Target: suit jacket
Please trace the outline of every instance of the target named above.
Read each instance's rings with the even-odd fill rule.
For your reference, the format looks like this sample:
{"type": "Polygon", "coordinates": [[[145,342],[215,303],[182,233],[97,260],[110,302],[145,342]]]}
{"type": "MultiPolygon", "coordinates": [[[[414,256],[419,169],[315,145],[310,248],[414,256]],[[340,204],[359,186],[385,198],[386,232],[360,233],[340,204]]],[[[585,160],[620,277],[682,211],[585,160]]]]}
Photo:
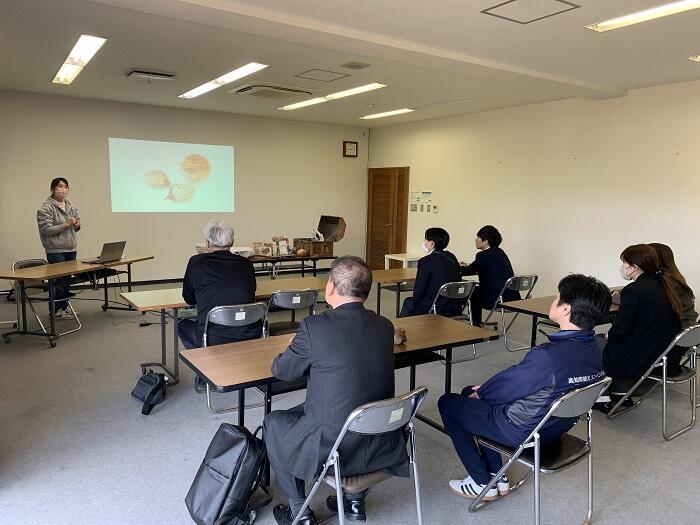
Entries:
{"type": "MultiPolygon", "coordinates": [[[[492,247],[477,253],[474,261],[466,267],[462,268],[462,275],[478,275],[480,295],[484,307],[492,309],[507,279],[514,276],[513,268],[506,253],[499,247],[492,247]]],[[[516,290],[506,290],[504,293],[504,301],[510,301],[522,299],[516,290]]]]}
{"type": "Polygon", "coordinates": [[[607,343],[603,353],[603,363],[607,374],[616,379],[638,379],[666,348],[674,337],[680,332],[681,326],[680,321],[665,296],[661,282],[655,277],[643,273],[634,281],[623,288],[620,295],[620,306],[614,321],[608,333],[607,343]]]}
{"type": "MultiPolygon", "coordinates": [[[[413,291],[413,302],[411,315],[420,315],[428,313],[437,293],[442,285],[449,282],[456,282],[461,281],[461,269],[455,256],[450,251],[439,251],[435,250],[418,261],[416,278],[413,291]]],[[[456,300],[440,297],[437,303],[437,310],[440,315],[456,315],[462,312],[465,303],[456,300]]]]}
{"type": "MultiPolygon", "coordinates": [[[[389,320],[365,309],[361,303],[349,303],[301,321],[300,327],[290,346],[273,361],[272,372],[277,379],[292,381],[308,374],[306,398],[302,405],[285,411],[275,411],[267,416],[265,441],[268,449],[274,448],[276,457],[286,458],[288,470],[300,479],[312,479],[325,461],[349,414],[363,404],[394,397],[393,325],[389,320]]],[[[408,467],[405,440],[399,430],[385,435],[369,436],[347,433],[340,450],[341,475],[348,476],[385,470],[395,475],[408,476],[408,467]]]]}
{"type": "MultiPolygon", "coordinates": [[[[197,329],[199,337],[203,335],[206,318],[210,310],[217,306],[233,305],[251,303],[255,300],[256,281],[252,261],[226,250],[193,255],[188,263],[183,282],[183,298],[187,304],[196,305],[198,309],[197,322],[197,329]]],[[[262,322],[242,327],[230,327],[210,324],[208,340],[209,345],[219,344],[256,338],[261,336],[262,322]]]]}

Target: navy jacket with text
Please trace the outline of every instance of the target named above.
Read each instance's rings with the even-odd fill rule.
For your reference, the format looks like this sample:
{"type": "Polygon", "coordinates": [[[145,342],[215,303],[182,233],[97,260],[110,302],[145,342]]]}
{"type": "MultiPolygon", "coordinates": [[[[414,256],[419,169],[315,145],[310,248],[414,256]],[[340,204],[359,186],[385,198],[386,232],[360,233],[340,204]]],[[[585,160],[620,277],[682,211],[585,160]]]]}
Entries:
{"type": "MultiPolygon", "coordinates": [[[[567,392],[599,380],[605,376],[602,363],[602,354],[595,341],[593,330],[567,330],[547,335],[550,341],[534,347],[528,352],[521,362],[496,374],[481,386],[478,392],[479,398],[493,403],[491,417],[500,430],[516,442],[521,442],[529,435],[556,400],[567,392]]],[[[540,433],[544,442],[552,441],[571,428],[576,422],[575,418],[551,418],[540,433]]]]}

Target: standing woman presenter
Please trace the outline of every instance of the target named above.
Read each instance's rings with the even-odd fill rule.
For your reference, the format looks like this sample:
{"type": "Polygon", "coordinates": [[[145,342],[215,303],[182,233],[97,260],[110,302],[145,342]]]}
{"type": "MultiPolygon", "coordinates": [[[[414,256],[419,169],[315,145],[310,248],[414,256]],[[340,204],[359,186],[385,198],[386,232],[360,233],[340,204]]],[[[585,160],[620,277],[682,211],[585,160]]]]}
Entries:
{"type": "MultiPolygon", "coordinates": [[[[69,183],[65,178],[59,177],[52,180],[50,186],[51,194],[37,211],[37,221],[40,238],[46,253],[46,259],[50,264],[75,260],[77,252],[77,240],[76,233],[81,227],[79,212],[67,198],[69,193],[69,183]]],[[[68,285],[70,278],[58,279],[55,294],[55,303],[56,317],[61,318],[73,317],[67,312],[67,299],[69,295],[68,285]]]]}

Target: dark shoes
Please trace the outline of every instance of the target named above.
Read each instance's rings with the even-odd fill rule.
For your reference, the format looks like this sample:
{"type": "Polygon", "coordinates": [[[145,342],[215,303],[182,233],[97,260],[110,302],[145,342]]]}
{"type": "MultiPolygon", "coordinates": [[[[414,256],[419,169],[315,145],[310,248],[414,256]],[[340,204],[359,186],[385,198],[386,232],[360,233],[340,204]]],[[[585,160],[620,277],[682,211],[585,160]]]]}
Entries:
{"type": "Polygon", "coordinates": [[[197,376],[195,377],[195,381],[194,388],[196,393],[198,393],[202,394],[206,392],[206,383],[202,377],[201,376],[197,376]]]}
{"type": "MultiPolygon", "coordinates": [[[[343,497],[345,519],[353,521],[366,521],[365,501],[364,498],[351,499],[346,497],[343,497]]],[[[334,495],[330,495],[326,501],[328,509],[336,515],[338,508],[337,503],[337,497],[334,495]]]]}
{"type": "MultiPolygon", "coordinates": [[[[294,521],[290,507],[287,505],[279,504],[273,508],[273,515],[278,525],[291,525],[294,521]]],[[[317,521],[313,511],[307,508],[307,514],[299,520],[299,525],[316,525],[317,521]]]]}
{"type": "MultiPolygon", "coordinates": [[[[600,411],[602,413],[607,415],[617,403],[621,397],[611,396],[611,401],[607,402],[597,402],[593,405],[593,409],[600,411]]],[[[631,398],[627,398],[622,404],[620,408],[628,408],[633,406],[635,404],[631,398]]]]}

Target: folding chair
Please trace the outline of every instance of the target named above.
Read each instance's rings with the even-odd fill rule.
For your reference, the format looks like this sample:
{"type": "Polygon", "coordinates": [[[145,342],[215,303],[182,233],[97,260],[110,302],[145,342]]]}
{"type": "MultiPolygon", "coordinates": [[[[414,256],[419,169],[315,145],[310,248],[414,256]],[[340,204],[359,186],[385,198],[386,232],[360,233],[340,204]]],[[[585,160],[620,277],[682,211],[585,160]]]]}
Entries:
{"type": "Polygon", "coordinates": [[[318,294],[317,290],[306,289],[302,290],[293,290],[277,291],[272,294],[269,299],[264,323],[268,334],[272,336],[295,333],[299,326],[295,319],[295,314],[297,310],[308,309],[310,315],[315,315],[315,305],[318,298],[318,294]],[[270,312],[273,307],[290,310],[292,317],[291,321],[283,322],[270,323],[269,318],[270,312]]]}
{"type": "Polygon", "coordinates": [[[506,290],[513,290],[521,293],[526,292],[524,299],[529,299],[536,284],[538,279],[538,275],[517,275],[510,278],[505,282],[493,307],[486,318],[483,324],[489,324],[490,319],[496,310],[500,310],[501,316],[501,323],[502,329],[501,334],[504,339],[505,346],[508,351],[513,352],[531,348],[528,345],[511,348],[508,343],[508,332],[515,321],[519,314],[516,312],[508,325],[505,324],[505,310],[502,305],[505,302],[503,296],[506,290]]]}
{"type": "MultiPolygon", "coordinates": [[[[458,281],[443,284],[438,291],[430,308],[429,313],[438,314],[437,309],[437,304],[440,297],[446,298],[450,300],[461,300],[465,302],[466,314],[463,312],[457,315],[447,317],[457,320],[467,320],[471,325],[472,321],[471,304],[470,299],[476,287],[476,283],[472,281],[458,281]]],[[[476,346],[472,344],[473,350],[472,356],[463,359],[451,361],[454,364],[472,360],[476,358],[476,346]]]]}
{"type": "Polygon", "coordinates": [[[591,409],[596,400],[612,381],[608,376],[594,383],[568,392],[555,401],[539,423],[526,439],[515,449],[482,437],[477,437],[478,444],[500,453],[509,458],[502,468],[497,472],[475,500],[469,505],[469,512],[475,512],[493,502],[483,500],[489,489],[495,488],[498,481],[516,461],[531,470],[516,485],[510,488],[509,494],[524,484],[529,477],[534,474],[534,524],[540,525],[540,473],[554,473],[570,467],[587,458],[588,478],[588,511],[584,524],[589,523],[592,515],[592,428],[591,409]],[[583,440],[568,433],[563,434],[558,441],[542,445],[539,432],[551,417],[568,418],[579,418],[585,415],[587,425],[587,438],[583,440]]]}
{"type": "MultiPolygon", "coordinates": [[[[25,281],[24,288],[24,297],[40,327],[41,331],[47,335],[46,329],[37,312],[34,306],[33,301],[50,303],[49,299],[48,286],[42,281],[37,280],[35,281],[25,281]]],[[[40,266],[49,265],[48,261],[41,259],[30,259],[13,262],[12,271],[40,266]]],[[[76,332],[82,328],[80,320],[70,301],[71,300],[65,299],[68,307],[76,322],[77,327],[57,334],[57,336],[61,336],[76,332]]],[[[16,289],[16,297],[20,298],[20,292],[16,289]]],[[[21,284],[17,283],[14,285],[18,288],[21,284]]]]}
{"type": "MultiPolygon", "coordinates": [[[[250,325],[263,320],[265,317],[267,309],[265,303],[251,303],[247,304],[215,307],[210,310],[208,314],[205,322],[203,338],[203,347],[207,348],[209,325],[213,324],[232,327],[241,327],[250,325]]],[[[239,406],[223,409],[213,409],[211,402],[211,387],[207,381],[206,386],[207,407],[212,413],[218,414],[237,411],[239,406]]],[[[264,405],[264,402],[259,404],[246,406],[245,408],[257,408],[264,405]]],[[[263,323],[261,330],[261,337],[265,337],[265,327],[263,323]]]]}
{"type": "Polygon", "coordinates": [[[368,435],[379,435],[405,428],[407,433],[409,448],[409,459],[413,468],[418,524],[422,525],[422,510],[420,492],[420,484],[416,454],[415,434],[413,420],[423,402],[427,396],[428,391],[427,387],[420,387],[402,396],[366,404],[356,409],[349,415],[334,444],[300,511],[297,515],[292,525],[297,525],[321,484],[322,481],[335,488],[338,505],[338,514],[340,525],[345,525],[343,502],[343,491],[352,484],[352,491],[361,492],[391,476],[380,471],[357,476],[342,477],[341,460],[338,450],[347,432],[351,432],[368,435]],[[327,473],[332,466],[333,472],[327,473]]]}
{"type": "Polygon", "coordinates": [[[641,378],[626,392],[622,396],[607,414],[608,419],[612,419],[639,406],[658,386],[662,385],[662,434],[665,440],[669,441],[691,429],[695,426],[697,405],[696,390],[697,347],[700,343],[700,325],[695,325],[684,330],[674,338],[664,351],[647,370],[641,378]],[[691,405],[691,418],[689,424],[670,434],[667,431],[667,384],[690,383],[689,394],[691,405]],[[689,349],[686,353],[689,357],[686,364],[681,365],[681,372],[675,376],[668,376],[667,369],[667,354],[677,346],[689,349]],[[646,390],[636,402],[632,397],[635,392],[645,381],[654,383],[646,390]],[[628,398],[633,401],[632,405],[620,408],[628,398]]]}

